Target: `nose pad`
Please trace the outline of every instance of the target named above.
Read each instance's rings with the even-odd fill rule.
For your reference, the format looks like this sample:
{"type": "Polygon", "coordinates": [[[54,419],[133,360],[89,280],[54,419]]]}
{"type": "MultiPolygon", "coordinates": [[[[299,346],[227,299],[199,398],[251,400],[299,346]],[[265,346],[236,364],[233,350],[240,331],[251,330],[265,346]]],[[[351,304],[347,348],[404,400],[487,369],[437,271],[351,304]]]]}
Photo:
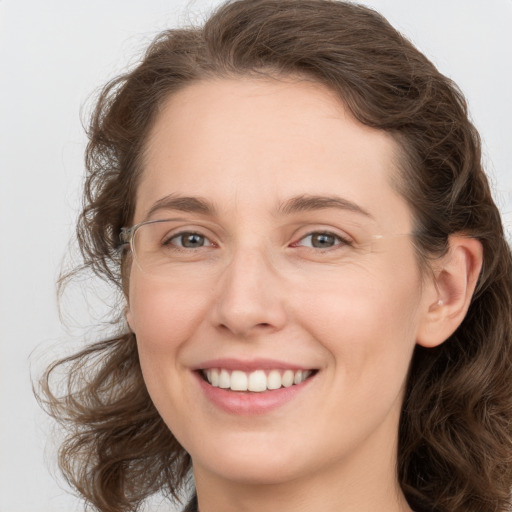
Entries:
{"type": "Polygon", "coordinates": [[[270,333],[282,329],[286,323],[287,316],[284,301],[286,291],[283,280],[273,264],[271,258],[255,250],[251,251],[246,250],[235,255],[231,261],[224,270],[217,284],[218,288],[213,316],[213,321],[217,328],[224,330],[239,338],[246,338],[259,333],[270,333]]]}

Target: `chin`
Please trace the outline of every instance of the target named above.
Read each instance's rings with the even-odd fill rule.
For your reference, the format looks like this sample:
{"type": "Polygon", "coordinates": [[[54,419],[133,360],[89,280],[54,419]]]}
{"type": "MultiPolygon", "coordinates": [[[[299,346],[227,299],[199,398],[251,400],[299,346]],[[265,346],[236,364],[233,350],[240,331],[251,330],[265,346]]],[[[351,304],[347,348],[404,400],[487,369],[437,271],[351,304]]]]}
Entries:
{"type": "Polygon", "coordinates": [[[291,445],[287,446],[282,442],[278,444],[271,441],[267,436],[266,440],[251,442],[246,438],[242,446],[236,443],[229,445],[218,443],[211,452],[201,447],[200,456],[196,457],[192,454],[194,469],[199,466],[223,479],[242,484],[253,485],[267,485],[284,483],[296,479],[308,472],[311,465],[306,462],[312,458],[304,450],[304,443],[301,451],[291,445]],[[218,447],[222,447],[221,452],[218,447]]]}
{"type": "MultiPolygon", "coordinates": [[[[224,480],[239,484],[248,485],[269,485],[282,484],[296,479],[304,474],[292,459],[285,463],[279,459],[277,461],[267,457],[260,457],[259,460],[253,460],[249,464],[247,458],[243,458],[229,457],[228,459],[213,465],[208,465],[208,471],[215,474],[224,480]]],[[[195,470],[196,464],[193,460],[193,465],[195,470]]]]}

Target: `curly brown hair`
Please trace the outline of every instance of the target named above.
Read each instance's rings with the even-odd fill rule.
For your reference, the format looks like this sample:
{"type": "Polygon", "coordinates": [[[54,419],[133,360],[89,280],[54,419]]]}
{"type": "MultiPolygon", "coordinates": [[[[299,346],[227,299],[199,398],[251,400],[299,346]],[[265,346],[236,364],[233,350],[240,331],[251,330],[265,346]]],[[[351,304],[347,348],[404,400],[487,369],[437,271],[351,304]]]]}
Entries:
{"type": "MultiPolygon", "coordinates": [[[[478,512],[504,511],[509,508],[512,475],[512,258],[481,162],[479,135],[469,120],[466,103],[459,89],[436,69],[432,63],[375,11],[352,3],[324,0],[243,0],[225,3],[201,27],[161,32],[133,70],[109,82],[100,93],[88,132],[84,202],[77,229],[84,267],[122,290],[128,285],[118,251],[120,229],[131,224],[147,135],[162,104],[170,95],[192,83],[211,77],[237,77],[262,73],[278,76],[304,76],[332,89],[360,123],[391,133],[401,149],[401,164],[395,185],[411,206],[415,221],[415,243],[423,265],[447,250],[449,234],[461,233],[479,240],[484,248],[484,265],[473,300],[464,321],[448,341],[433,349],[415,347],[400,423],[397,475],[406,498],[418,510],[478,512]]],[[[50,366],[43,377],[40,399],[47,410],[69,430],[60,450],[60,466],[66,478],[91,505],[104,512],[136,511],[151,494],[159,491],[176,498],[188,476],[192,462],[154,408],[143,381],[134,336],[120,318],[119,335],[91,346],[50,366]],[[57,397],[49,383],[56,369],[64,368],[67,376],[66,394],[57,397]]]]}

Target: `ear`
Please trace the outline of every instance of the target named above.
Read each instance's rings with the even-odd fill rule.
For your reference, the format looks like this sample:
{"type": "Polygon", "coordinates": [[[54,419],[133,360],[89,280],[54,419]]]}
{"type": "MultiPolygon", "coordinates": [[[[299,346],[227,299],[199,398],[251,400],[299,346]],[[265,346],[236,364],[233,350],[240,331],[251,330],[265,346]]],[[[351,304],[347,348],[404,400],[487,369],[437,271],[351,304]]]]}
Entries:
{"type": "Polygon", "coordinates": [[[434,275],[428,285],[431,293],[426,293],[426,302],[417,335],[417,343],[424,347],[434,347],[439,345],[452,335],[462,322],[467,312],[476,286],[483,262],[483,249],[481,243],[476,239],[452,234],[449,239],[449,252],[435,263],[434,275]]]}

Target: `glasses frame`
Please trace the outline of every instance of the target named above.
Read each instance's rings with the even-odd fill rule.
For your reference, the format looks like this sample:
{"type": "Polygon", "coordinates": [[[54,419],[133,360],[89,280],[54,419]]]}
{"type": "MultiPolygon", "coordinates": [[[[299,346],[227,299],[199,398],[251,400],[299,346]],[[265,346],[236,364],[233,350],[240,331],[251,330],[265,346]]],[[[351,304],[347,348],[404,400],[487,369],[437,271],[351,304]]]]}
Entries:
{"type": "MultiPolygon", "coordinates": [[[[173,219],[167,218],[165,219],[156,219],[143,221],[130,227],[122,227],[119,236],[120,243],[118,249],[121,253],[128,245],[136,259],[136,252],[134,246],[134,239],[136,231],[141,227],[145,225],[168,222],[173,219]]],[[[371,235],[371,240],[378,240],[399,237],[417,236],[413,231],[408,233],[404,233],[384,235],[371,235]]]]}
{"type": "Polygon", "coordinates": [[[130,227],[122,227],[120,231],[119,238],[120,241],[119,248],[121,250],[125,248],[127,244],[135,255],[135,251],[133,245],[134,236],[136,231],[143,225],[160,223],[167,222],[171,221],[171,219],[156,219],[144,221],[134,225],[130,227]]]}

